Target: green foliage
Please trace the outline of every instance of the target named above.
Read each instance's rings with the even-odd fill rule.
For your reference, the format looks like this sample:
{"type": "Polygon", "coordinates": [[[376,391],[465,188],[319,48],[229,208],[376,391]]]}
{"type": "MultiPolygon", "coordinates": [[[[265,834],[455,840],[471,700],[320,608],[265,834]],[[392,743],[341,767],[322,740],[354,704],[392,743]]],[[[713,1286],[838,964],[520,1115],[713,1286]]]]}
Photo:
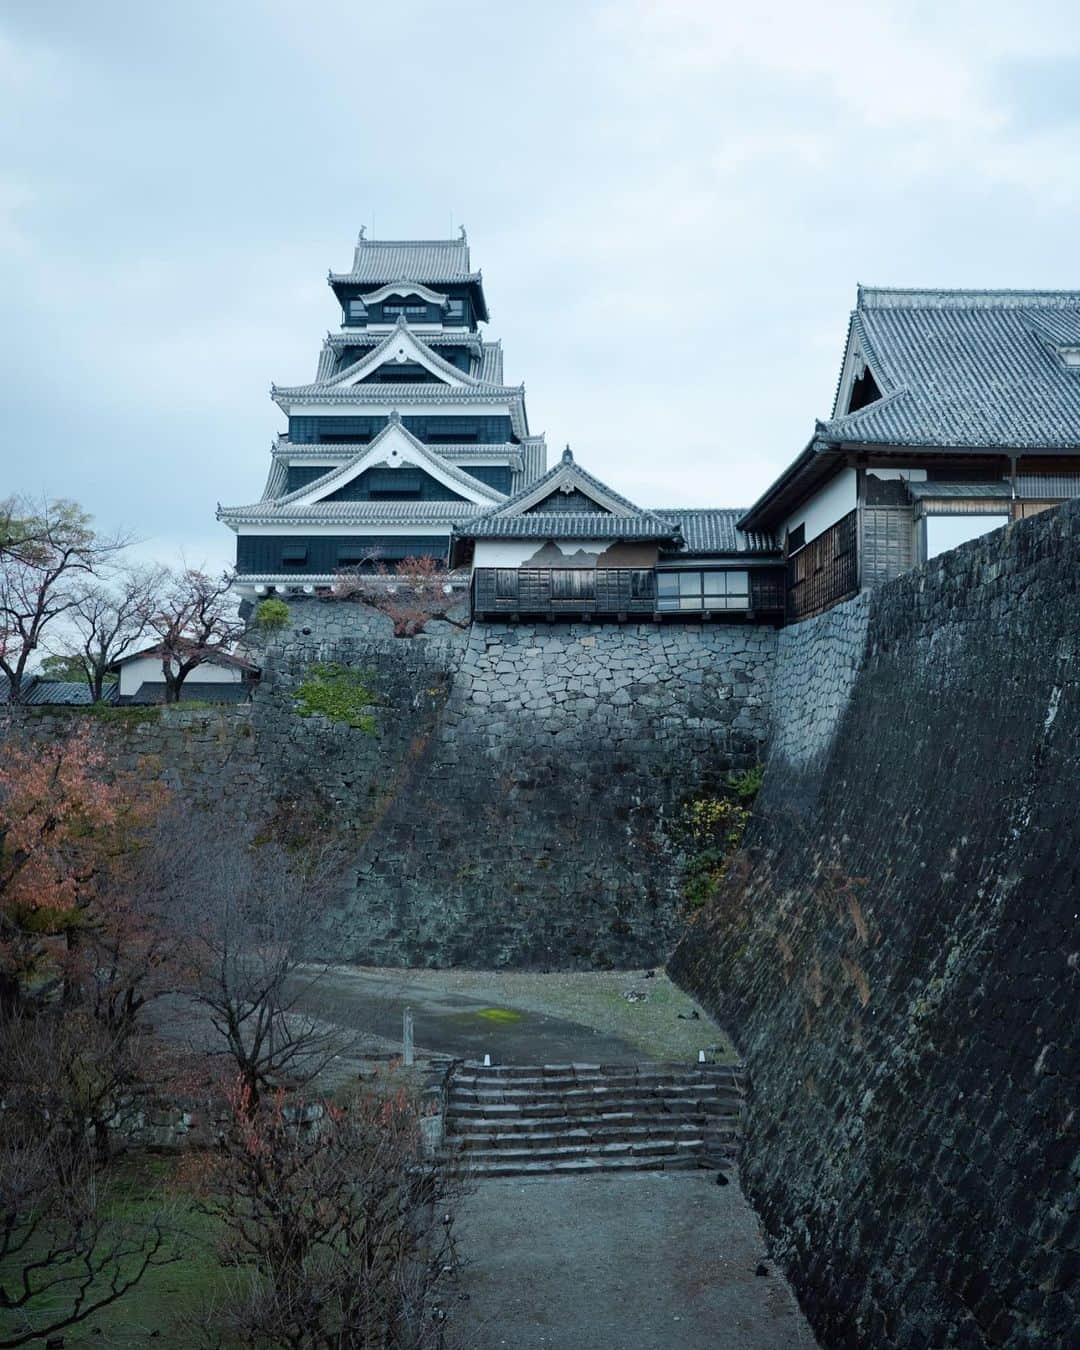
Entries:
{"type": "Polygon", "coordinates": [[[255,615],[255,626],[260,630],[267,633],[278,632],[288,624],[290,612],[287,602],[277,598],[269,598],[264,600],[258,605],[255,615]]]}
{"type": "Polygon", "coordinates": [[[294,694],[296,711],[303,717],[320,715],[370,734],[375,734],[376,724],[372,710],[378,702],[370,683],[370,676],[336,663],[314,664],[309,670],[306,678],[294,694]]]}
{"type": "Polygon", "coordinates": [[[763,783],[764,769],[763,765],[757,764],[751,768],[744,770],[738,774],[729,775],[727,785],[737,798],[744,801],[752,801],[759,791],[763,783]]]}
{"type": "Polygon", "coordinates": [[[50,679],[73,682],[84,682],[86,678],[85,669],[79,657],[71,655],[48,655],[42,660],[41,665],[42,674],[50,679]]]}
{"type": "Polygon", "coordinates": [[[697,910],[708,904],[717,894],[732,858],[739,848],[752,812],[753,801],[762,784],[763,768],[757,765],[737,774],[729,775],[724,786],[724,795],[699,797],[686,803],[681,824],[683,835],[693,850],[684,867],[684,897],[690,910],[697,910]]]}

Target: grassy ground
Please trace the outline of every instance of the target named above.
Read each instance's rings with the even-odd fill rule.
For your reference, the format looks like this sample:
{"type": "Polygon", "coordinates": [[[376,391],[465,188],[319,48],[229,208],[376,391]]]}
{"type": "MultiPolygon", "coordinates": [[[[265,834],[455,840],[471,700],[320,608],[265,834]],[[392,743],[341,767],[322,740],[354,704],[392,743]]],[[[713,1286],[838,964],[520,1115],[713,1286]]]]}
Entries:
{"type": "Polygon", "coordinates": [[[734,1052],[721,1031],[702,1014],[700,1020],[694,1020],[695,1004],[658,969],[650,976],[647,971],[548,973],[412,969],[371,971],[430,989],[490,1001],[489,1017],[494,1021],[519,1009],[573,1021],[627,1041],[649,1056],[692,1063],[701,1047],[716,1046],[710,1057],[720,1063],[734,1059],[734,1052]],[[629,991],[646,995],[640,1002],[626,999],[629,991]]]}
{"type": "MultiPolygon", "coordinates": [[[[172,1164],[155,1159],[144,1159],[139,1162],[119,1162],[108,1173],[110,1215],[125,1224],[144,1224],[164,1208],[171,1233],[171,1247],[179,1257],[175,1262],[148,1270],[138,1285],[123,1298],[62,1333],[65,1350],[71,1347],[124,1348],[159,1346],[177,1350],[192,1345],[192,1337],[183,1327],[184,1317],[197,1311],[203,1300],[223,1291],[227,1276],[215,1253],[215,1223],[194,1209],[190,1195],[171,1184],[172,1164]]],[[[43,1301],[30,1310],[33,1326],[47,1325],[51,1308],[43,1301]]],[[[0,1333],[10,1330],[0,1314],[0,1333]]]]}

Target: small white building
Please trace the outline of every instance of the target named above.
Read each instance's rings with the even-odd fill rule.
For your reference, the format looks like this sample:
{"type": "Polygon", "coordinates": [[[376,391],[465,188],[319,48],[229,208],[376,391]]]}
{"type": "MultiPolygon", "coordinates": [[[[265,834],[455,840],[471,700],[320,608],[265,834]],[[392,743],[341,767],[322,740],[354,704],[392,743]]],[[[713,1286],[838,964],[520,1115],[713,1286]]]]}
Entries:
{"type": "MultiPolygon", "coordinates": [[[[248,701],[260,674],[259,667],[246,658],[233,653],[223,652],[197,666],[181,685],[181,701],[232,703],[248,701]]],[[[109,668],[119,676],[118,703],[123,704],[157,704],[165,701],[166,688],[160,646],[154,646],[129,654],[116,662],[109,668]]]]}

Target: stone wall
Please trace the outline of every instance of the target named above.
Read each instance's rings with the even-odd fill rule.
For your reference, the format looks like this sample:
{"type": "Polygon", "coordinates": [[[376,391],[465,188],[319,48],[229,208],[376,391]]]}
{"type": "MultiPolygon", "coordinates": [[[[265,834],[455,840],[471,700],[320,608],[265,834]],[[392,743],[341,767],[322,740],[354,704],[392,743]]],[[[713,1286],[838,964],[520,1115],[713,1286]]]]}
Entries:
{"type": "Polygon", "coordinates": [[[734,625],[677,626],[479,625],[472,629],[444,712],[409,784],[399,792],[360,857],[357,896],[350,913],[349,955],[393,961],[406,951],[412,962],[564,968],[651,963],[665,959],[682,924],[676,849],[668,828],[687,798],[708,790],[730,770],[756,763],[763,753],[776,634],[771,629],[734,625]]]}
{"type": "Polygon", "coordinates": [[[747,847],[718,901],[681,941],[671,971],[732,1032],[751,1073],[742,1179],[824,1345],[913,1347],[1072,1344],[1077,1323],[1078,1068],[1080,837],[1075,801],[1080,772],[1080,502],[970,543],[884,586],[869,604],[864,668],[850,681],[846,610],[784,635],[777,684],[793,725],[779,729],[747,847]],[[816,718],[800,714],[800,682],[814,704],[822,682],[851,690],[831,740],[816,718]],[[793,804],[785,777],[793,765],[809,766],[810,781],[793,804]],[[834,677],[826,650],[839,640],[844,670],[834,677]]]}
{"type": "MultiPolygon", "coordinates": [[[[678,935],[681,919],[677,844],[669,827],[688,798],[710,790],[728,771],[758,762],[766,740],[776,631],[745,625],[473,626],[433,623],[422,637],[396,640],[389,620],[357,603],[294,602],[288,628],[264,645],[262,681],[251,706],[217,711],[120,710],[95,720],[115,766],[162,777],[186,802],[223,811],[254,833],[270,828],[334,846],[348,866],[341,907],[324,949],[330,957],[385,964],[551,967],[628,966],[663,961],[678,935]],[[330,660],[359,670],[375,694],[375,735],[320,717],[298,717],[295,693],[314,663],[330,660]]],[[[79,715],[28,711],[7,715],[48,737],[79,715]]]]}

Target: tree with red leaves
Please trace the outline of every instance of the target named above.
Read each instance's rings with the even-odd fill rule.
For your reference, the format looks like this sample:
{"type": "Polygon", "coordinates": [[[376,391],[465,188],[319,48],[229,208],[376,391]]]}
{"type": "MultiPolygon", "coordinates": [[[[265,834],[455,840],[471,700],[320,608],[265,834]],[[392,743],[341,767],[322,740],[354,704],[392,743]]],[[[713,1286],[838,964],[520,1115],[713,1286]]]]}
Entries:
{"type": "Polygon", "coordinates": [[[340,570],[334,579],[333,596],[338,599],[357,599],[391,618],[396,637],[412,637],[423,631],[428,623],[437,619],[463,629],[468,627],[468,620],[454,615],[464,602],[461,593],[447,578],[447,573],[435,558],[428,556],[405,559],[396,564],[392,572],[374,556],[374,570],[367,571],[356,568],[340,570]]]}

